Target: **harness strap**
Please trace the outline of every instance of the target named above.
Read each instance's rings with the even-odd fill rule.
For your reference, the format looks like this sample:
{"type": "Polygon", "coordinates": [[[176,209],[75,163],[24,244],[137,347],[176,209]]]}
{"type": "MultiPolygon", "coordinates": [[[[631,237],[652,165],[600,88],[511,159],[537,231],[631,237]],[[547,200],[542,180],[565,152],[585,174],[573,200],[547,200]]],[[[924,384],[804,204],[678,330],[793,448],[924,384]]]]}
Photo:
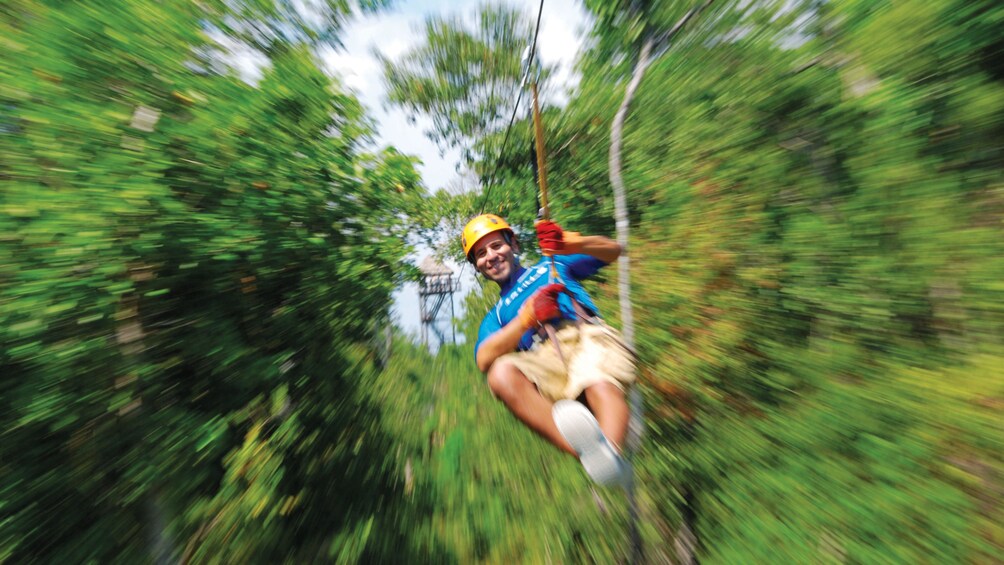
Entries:
{"type": "Polygon", "coordinates": [[[556,336],[556,331],[552,323],[543,324],[542,332],[553,344],[558,355],[562,363],[565,367],[567,372],[568,366],[568,362],[565,358],[556,336]]]}
{"type": "Polygon", "coordinates": [[[577,325],[581,325],[584,322],[592,324],[599,324],[599,317],[594,313],[589,310],[573,297],[569,295],[571,299],[577,318],[576,321],[577,325]]]}
{"type": "MultiPolygon", "coordinates": [[[[568,295],[571,300],[576,316],[575,322],[577,330],[581,331],[583,323],[595,324],[599,324],[599,318],[585,307],[569,293],[568,295]]],[[[565,357],[556,336],[556,331],[552,323],[545,323],[539,331],[539,335],[552,343],[562,364],[568,369],[568,362],[565,357]]]]}

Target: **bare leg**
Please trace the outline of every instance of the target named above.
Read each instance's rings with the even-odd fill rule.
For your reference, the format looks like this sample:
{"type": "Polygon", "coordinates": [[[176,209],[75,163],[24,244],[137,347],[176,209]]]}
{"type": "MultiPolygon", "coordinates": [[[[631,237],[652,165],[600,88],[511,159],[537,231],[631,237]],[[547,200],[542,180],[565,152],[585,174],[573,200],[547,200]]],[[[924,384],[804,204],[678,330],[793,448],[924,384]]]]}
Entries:
{"type": "Polygon", "coordinates": [[[613,443],[618,451],[622,451],[629,424],[630,411],[623,392],[615,384],[604,382],[588,387],[584,392],[589,408],[596,417],[600,427],[609,441],[613,443]]]}
{"type": "Polygon", "coordinates": [[[558,430],[552,416],[553,403],[542,396],[535,385],[515,366],[505,361],[496,361],[488,371],[487,379],[490,388],[496,397],[500,399],[514,415],[532,430],[560,449],[574,456],[578,456],[558,430]]]}

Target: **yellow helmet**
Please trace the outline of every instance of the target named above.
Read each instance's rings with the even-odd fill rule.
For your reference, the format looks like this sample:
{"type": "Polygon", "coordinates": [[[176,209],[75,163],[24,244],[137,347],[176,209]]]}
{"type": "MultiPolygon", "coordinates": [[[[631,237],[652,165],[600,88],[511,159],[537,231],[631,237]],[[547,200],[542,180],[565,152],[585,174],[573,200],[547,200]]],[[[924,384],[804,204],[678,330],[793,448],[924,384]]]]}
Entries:
{"type": "Polygon", "coordinates": [[[511,242],[511,238],[514,234],[509,224],[502,218],[493,214],[482,214],[469,221],[463,229],[461,241],[465,256],[470,260],[470,251],[479,240],[491,233],[498,231],[503,231],[508,232],[507,241],[511,242]]]}

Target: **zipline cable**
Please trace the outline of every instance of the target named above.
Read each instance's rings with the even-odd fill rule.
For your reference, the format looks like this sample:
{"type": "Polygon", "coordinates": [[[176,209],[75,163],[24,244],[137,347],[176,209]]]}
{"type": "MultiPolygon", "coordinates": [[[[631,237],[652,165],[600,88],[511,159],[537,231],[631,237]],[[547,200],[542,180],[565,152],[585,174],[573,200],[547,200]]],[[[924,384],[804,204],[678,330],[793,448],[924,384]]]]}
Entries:
{"type": "Polygon", "coordinates": [[[513,87],[519,91],[503,140],[494,169],[485,188],[485,194],[479,207],[479,215],[483,214],[496,176],[501,165],[505,152],[505,148],[508,142],[523,94],[523,87],[529,75],[532,66],[536,51],[536,46],[540,28],[544,0],[541,0],[539,6],[535,29],[530,49],[527,57],[523,76],[519,84],[513,87]]]}
{"type": "MultiPolygon", "coordinates": [[[[526,58],[526,62],[520,82],[514,86],[513,93],[518,89],[518,94],[513,109],[493,171],[488,181],[485,185],[485,193],[479,208],[478,216],[483,214],[496,176],[501,165],[505,152],[505,148],[508,142],[523,94],[523,89],[529,76],[535,55],[537,41],[540,29],[544,0],[540,0],[533,38],[526,58]]],[[[466,260],[462,265],[458,277],[462,277],[468,263],[466,260]]]]}

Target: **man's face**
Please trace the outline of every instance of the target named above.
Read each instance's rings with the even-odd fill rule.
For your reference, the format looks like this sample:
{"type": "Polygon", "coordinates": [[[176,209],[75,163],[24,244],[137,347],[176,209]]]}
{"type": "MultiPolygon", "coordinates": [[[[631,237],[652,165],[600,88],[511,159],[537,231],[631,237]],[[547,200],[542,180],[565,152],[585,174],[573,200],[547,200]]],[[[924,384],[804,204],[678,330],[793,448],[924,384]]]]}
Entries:
{"type": "Polygon", "coordinates": [[[515,255],[518,250],[518,244],[510,245],[506,242],[502,232],[494,232],[484,237],[476,243],[472,251],[476,269],[486,277],[499,284],[503,284],[508,281],[516,268],[515,255]]]}

